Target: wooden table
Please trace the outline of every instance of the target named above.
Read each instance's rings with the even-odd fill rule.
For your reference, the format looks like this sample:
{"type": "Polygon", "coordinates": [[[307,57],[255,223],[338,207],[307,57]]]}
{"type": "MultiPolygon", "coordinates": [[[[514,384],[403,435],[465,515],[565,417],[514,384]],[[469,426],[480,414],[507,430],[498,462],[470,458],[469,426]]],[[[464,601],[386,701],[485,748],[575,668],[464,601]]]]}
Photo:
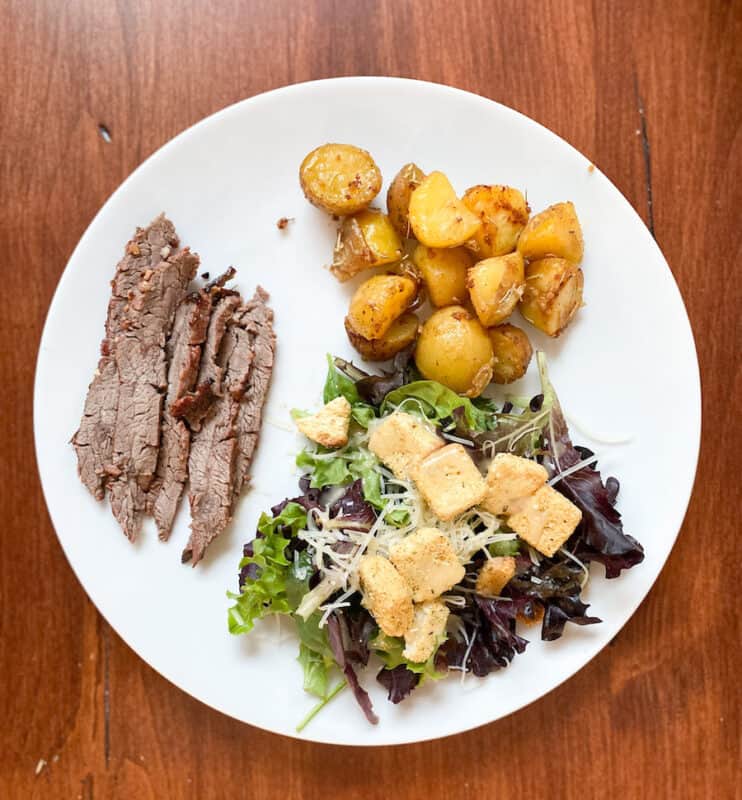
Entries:
{"type": "MultiPolygon", "coordinates": [[[[0,315],[2,414],[8,435],[0,464],[3,523],[0,563],[0,798],[254,798],[521,797],[732,798],[739,747],[739,620],[736,594],[740,586],[739,509],[740,312],[740,104],[742,3],[717,0],[677,2],[433,2],[289,1],[2,0],[3,40],[0,50],[0,167],[3,309],[0,315]],[[363,751],[301,743],[262,732],[218,714],[166,682],[124,645],[91,605],[62,554],[45,509],[34,463],[31,406],[35,356],[47,306],[72,248],[108,195],[150,153],[192,123],[234,101],[292,82],[354,73],[411,76],[469,89],[508,104],[544,124],[590,156],[630,199],[662,246],[684,296],[696,335],[703,381],[704,431],[697,485],[679,540],[656,586],[615,642],[572,679],[541,701],[499,722],[463,735],[421,745],[363,751]]],[[[672,404],[670,396],[636,400],[672,404]]]]}

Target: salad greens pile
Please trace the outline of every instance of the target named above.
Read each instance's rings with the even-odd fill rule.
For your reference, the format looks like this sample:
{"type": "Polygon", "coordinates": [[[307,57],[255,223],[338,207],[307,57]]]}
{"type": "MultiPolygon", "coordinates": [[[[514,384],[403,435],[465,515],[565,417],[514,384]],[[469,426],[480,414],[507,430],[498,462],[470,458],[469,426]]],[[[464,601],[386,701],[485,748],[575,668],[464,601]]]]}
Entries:
{"type": "MultiPolygon", "coordinates": [[[[255,538],[244,546],[237,593],[227,593],[234,602],[227,614],[230,633],[249,634],[258,619],[275,614],[291,616],[296,626],[305,690],[319,702],[297,729],[301,728],[338,693],[348,686],[370,723],[378,722],[370,700],[356,673],[374,656],[380,667],[376,678],[396,704],[427,680],[438,680],[453,670],[483,676],[508,665],[528,644],[516,631],[517,620],[541,622],[541,639],[551,641],[562,636],[567,621],[580,626],[600,622],[581,599],[591,561],[603,564],[608,579],[643,561],[643,547],[624,531],[615,504],[619,486],[615,478],[602,479],[592,451],[573,445],[555,392],[549,380],[543,353],[537,355],[543,393],[533,398],[511,398],[500,407],[487,398],[467,399],[436,382],[419,379],[407,350],[396,357],[390,371],[373,376],[342,359],[329,357],[323,397],[325,403],[342,396],[351,404],[352,426],[348,445],[333,451],[311,443],[296,458],[302,473],[298,496],[284,500],[259,518],[255,538]],[[489,554],[515,556],[517,572],[497,599],[476,595],[468,578],[444,596],[451,609],[447,634],[440,637],[437,649],[425,663],[414,663],[403,657],[404,639],[383,634],[362,603],[357,584],[332,583],[333,561],[352,558],[358,536],[374,536],[381,523],[402,529],[410,523],[408,511],[395,502],[404,490],[367,447],[369,424],[397,409],[426,417],[444,439],[461,443],[483,469],[496,453],[507,452],[538,460],[547,469],[554,487],[582,510],[582,521],[565,545],[551,558],[540,556],[514,535],[498,537],[485,546],[489,554]],[[317,535],[332,543],[327,551],[317,550],[317,535]]],[[[480,549],[467,566],[467,576],[476,573],[488,555],[480,549]]]]}

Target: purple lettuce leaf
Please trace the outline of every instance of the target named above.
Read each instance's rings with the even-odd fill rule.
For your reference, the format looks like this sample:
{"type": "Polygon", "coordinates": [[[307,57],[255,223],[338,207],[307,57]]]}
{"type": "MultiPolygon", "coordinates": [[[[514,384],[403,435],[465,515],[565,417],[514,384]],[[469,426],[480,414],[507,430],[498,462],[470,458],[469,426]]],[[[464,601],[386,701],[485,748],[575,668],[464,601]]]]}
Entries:
{"type": "Polygon", "coordinates": [[[377,680],[387,691],[388,700],[395,704],[397,704],[407,697],[418,684],[421,677],[419,673],[412,672],[404,664],[401,664],[391,669],[385,667],[381,669],[377,675],[377,680]]]}
{"type": "Polygon", "coordinates": [[[335,366],[349,378],[355,382],[356,390],[363,401],[375,407],[379,407],[388,393],[412,381],[417,377],[412,359],[415,347],[414,343],[395,355],[391,370],[383,372],[379,375],[372,375],[361,370],[351,363],[339,358],[335,358],[335,366]]]}
{"type": "Polygon", "coordinates": [[[376,520],[376,513],[371,505],[365,500],[362,479],[359,478],[349,485],[344,494],[329,507],[329,514],[331,518],[342,518],[348,527],[360,530],[369,530],[376,520]]]}
{"type": "Polygon", "coordinates": [[[327,623],[329,642],[336,662],[344,674],[346,680],[357,702],[370,724],[377,724],[379,720],[373,709],[371,700],[367,692],[361,687],[351,661],[351,655],[345,652],[343,630],[338,614],[338,609],[329,616],[327,623]]]}

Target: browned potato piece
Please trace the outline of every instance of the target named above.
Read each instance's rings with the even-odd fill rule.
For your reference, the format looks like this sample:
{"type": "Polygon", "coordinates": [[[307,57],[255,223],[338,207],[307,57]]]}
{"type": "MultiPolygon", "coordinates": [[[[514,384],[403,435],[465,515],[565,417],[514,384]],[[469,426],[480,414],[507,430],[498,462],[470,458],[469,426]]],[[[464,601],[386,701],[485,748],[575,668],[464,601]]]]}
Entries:
{"type": "Polygon", "coordinates": [[[518,239],[517,250],[529,261],[537,260],[548,256],[553,256],[565,259],[579,265],[583,256],[583,238],[580,224],[574,206],[571,202],[563,202],[551,206],[530,219],[518,239]]]}
{"type": "Polygon", "coordinates": [[[366,339],[354,331],[347,316],[345,322],[345,327],[350,343],[361,355],[367,361],[385,361],[392,358],[399,352],[412,343],[417,337],[419,326],[418,318],[412,313],[405,313],[394,321],[386,333],[379,339],[366,339]]]}
{"type": "Polygon", "coordinates": [[[371,156],[368,152],[352,145],[330,143],[321,146],[310,152],[302,162],[299,173],[301,186],[307,199],[314,205],[334,215],[346,215],[355,213],[366,208],[380,191],[382,184],[381,172],[371,156]]]}
{"type": "Polygon", "coordinates": [[[482,222],[482,227],[466,245],[476,255],[481,259],[509,253],[514,250],[520,234],[528,220],[530,210],[524,196],[518,189],[501,185],[478,185],[467,190],[462,199],[467,208],[478,216],[482,222]]]}
{"type": "Polygon", "coordinates": [[[507,318],[516,307],[522,295],[524,284],[524,263],[521,255],[516,252],[505,255],[488,258],[475,264],[468,272],[467,284],[473,306],[481,323],[486,327],[498,324],[507,318]]]}
{"type": "Polygon", "coordinates": [[[452,248],[430,248],[419,243],[412,254],[412,261],[418,269],[425,285],[432,305],[438,307],[456,304],[460,305],[466,303],[468,297],[467,284],[467,272],[474,262],[471,255],[464,247],[452,248]]]}
{"type": "Polygon", "coordinates": [[[481,222],[477,216],[470,211],[456,195],[454,188],[444,174],[436,171],[428,175],[412,193],[409,203],[409,221],[416,238],[422,243],[431,247],[442,248],[455,247],[463,244],[474,236],[481,226],[481,222]]]}
{"type": "Polygon", "coordinates": [[[532,347],[527,335],[521,328],[505,323],[490,329],[488,333],[492,346],[495,359],[492,381],[499,384],[508,384],[522,377],[526,372],[532,356],[532,347]]]}
{"type": "Polygon", "coordinates": [[[412,278],[400,275],[377,275],[370,278],[360,285],[352,298],[347,319],[351,329],[364,339],[374,340],[381,339],[389,330],[395,320],[404,313],[416,297],[418,285],[412,278]]]}
{"type": "Polygon", "coordinates": [[[334,250],[331,271],[338,281],[345,282],[360,272],[370,268],[395,262],[402,257],[402,244],[388,217],[377,209],[368,209],[345,219],[340,228],[334,250]]]}
{"type": "Polygon", "coordinates": [[[388,190],[387,197],[387,206],[388,214],[392,224],[399,235],[405,238],[410,237],[411,229],[409,221],[409,205],[411,196],[414,190],[421,184],[425,177],[423,171],[413,163],[409,163],[402,167],[393,180],[388,190]]]}
{"type": "Polygon", "coordinates": [[[437,381],[457,392],[471,397],[478,396],[491,380],[494,358],[491,343],[486,331],[476,318],[461,306],[450,306],[434,312],[424,324],[418,340],[415,355],[416,366],[425,378],[437,381]]]}
{"type": "Polygon", "coordinates": [[[556,337],[564,330],[582,304],[584,278],[582,270],[573,263],[562,258],[545,258],[530,263],[526,269],[526,284],[520,307],[521,312],[526,319],[549,336],[556,337]]]}

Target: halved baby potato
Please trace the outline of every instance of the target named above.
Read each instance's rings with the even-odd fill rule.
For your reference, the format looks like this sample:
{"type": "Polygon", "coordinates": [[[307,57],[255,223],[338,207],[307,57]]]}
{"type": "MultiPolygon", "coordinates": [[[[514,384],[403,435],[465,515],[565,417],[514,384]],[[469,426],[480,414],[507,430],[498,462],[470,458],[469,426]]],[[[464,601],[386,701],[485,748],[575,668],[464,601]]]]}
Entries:
{"type": "Polygon", "coordinates": [[[516,307],[522,295],[524,286],[524,261],[520,253],[516,252],[505,255],[488,258],[475,264],[468,272],[467,284],[473,306],[482,325],[489,327],[504,321],[516,307]]]}
{"type": "Polygon", "coordinates": [[[530,219],[518,238],[517,248],[526,260],[533,261],[550,256],[561,258],[576,264],[581,262],[584,250],[582,230],[573,204],[569,201],[553,205],[530,219]]]}
{"type": "Polygon", "coordinates": [[[529,322],[549,336],[556,337],[565,329],[583,303],[583,290],[584,278],[582,270],[574,263],[565,259],[549,257],[530,262],[525,271],[526,285],[520,305],[520,312],[529,322]]]}
{"type": "Polygon", "coordinates": [[[397,173],[389,187],[387,195],[387,206],[388,214],[392,224],[399,235],[407,239],[412,234],[409,220],[409,205],[412,194],[425,179],[425,174],[415,163],[408,163],[397,173]]]}
{"type": "Polygon", "coordinates": [[[530,209],[523,194],[517,189],[502,185],[477,185],[467,190],[461,199],[468,208],[482,220],[482,226],[466,246],[481,259],[509,253],[515,249],[519,237],[529,218],[530,209]]]}
{"type": "Polygon", "coordinates": [[[450,248],[431,248],[419,243],[412,254],[412,261],[419,270],[432,305],[436,307],[443,307],[454,304],[463,305],[468,300],[467,280],[467,272],[473,263],[473,257],[464,247],[450,248]]]}
{"type": "Polygon", "coordinates": [[[345,327],[350,343],[366,361],[384,361],[389,360],[406,347],[413,343],[417,337],[419,328],[419,321],[414,313],[407,312],[395,320],[384,335],[378,339],[367,339],[359,335],[353,328],[347,316],[345,320],[345,327]]]}
{"type": "Polygon", "coordinates": [[[381,190],[382,178],[380,170],[368,152],[353,145],[329,143],[312,150],[303,160],[299,173],[301,186],[307,199],[314,205],[333,215],[346,215],[355,213],[366,208],[381,190]]]}
{"type": "Polygon", "coordinates": [[[346,322],[354,332],[364,339],[373,340],[381,339],[389,330],[394,322],[409,308],[417,295],[418,285],[410,276],[389,274],[373,276],[360,285],[352,297],[346,322]]]}
{"type": "Polygon", "coordinates": [[[520,328],[509,323],[505,323],[492,328],[488,332],[495,359],[492,379],[494,383],[503,384],[508,384],[522,377],[526,372],[532,356],[532,347],[526,333],[520,328]]]}
{"type": "Polygon", "coordinates": [[[388,217],[377,209],[367,209],[345,219],[340,227],[333,254],[332,274],[343,283],[364,270],[398,261],[402,256],[402,244],[388,217]]]}
{"type": "Polygon", "coordinates": [[[474,236],[481,227],[481,220],[468,209],[457,196],[453,187],[447,177],[441,172],[436,171],[429,174],[412,193],[409,202],[409,221],[413,232],[418,241],[430,247],[441,248],[455,247],[463,244],[474,236]]]}

